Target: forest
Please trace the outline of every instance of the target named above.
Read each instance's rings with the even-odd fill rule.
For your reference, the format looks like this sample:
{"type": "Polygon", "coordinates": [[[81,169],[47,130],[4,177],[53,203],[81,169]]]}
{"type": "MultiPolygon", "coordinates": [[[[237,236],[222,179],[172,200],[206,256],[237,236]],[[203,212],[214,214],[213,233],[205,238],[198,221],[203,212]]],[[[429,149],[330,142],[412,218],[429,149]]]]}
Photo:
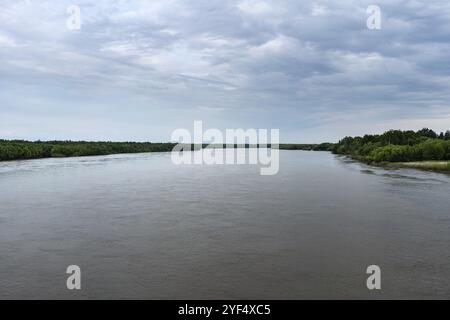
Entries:
{"type": "Polygon", "coordinates": [[[429,128],[425,128],[417,131],[411,131],[391,130],[379,135],[368,135],[353,137],[346,137],[341,140],[332,146],[331,151],[336,154],[348,155],[356,159],[368,162],[405,162],[431,160],[450,160],[450,131],[442,132],[438,134],[429,128]]]}
{"type": "MultiPolygon", "coordinates": [[[[76,141],[37,141],[13,140],[4,140],[0,139],[0,161],[34,159],[56,157],[68,157],[87,156],[117,154],[130,153],[163,152],[170,152],[176,144],[172,143],[129,142],[98,142],[76,141]]],[[[331,144],[282,144],[278,148],[293,150],[315,150],[330,151],[331,144]]],[[[208,145],[206,144],[202,145],[185,145],[185,150],[197,150],[208,145]]],[[[210,147],[222,148],[223,147],[242,147],[235,144],[230,146],[224,145],[211,145],[210,147]]],[[[259,147],[258,145],[252,146],[245,144],[244,148],[255,147],[259,147]]]]}
{"type": "Polygon", "coordinates": [[[171,151],[175,145],[174,143],[151,143],[129,142],[112,142],[60,141],[37,141],[33,142],[21,140],[0,140],[0,161],[10,160],[31,159],[55,157],[68,157],[85,156],[130,153],[156,152],[171,151]]]}
{"type": "Polygon", "coordinates": [[[319,144],[281,144],[279,145],[279,149],[286,150],[295,150],[316,151],[332,151],[333,144],[331,143],[323,143],[319,144]]]}

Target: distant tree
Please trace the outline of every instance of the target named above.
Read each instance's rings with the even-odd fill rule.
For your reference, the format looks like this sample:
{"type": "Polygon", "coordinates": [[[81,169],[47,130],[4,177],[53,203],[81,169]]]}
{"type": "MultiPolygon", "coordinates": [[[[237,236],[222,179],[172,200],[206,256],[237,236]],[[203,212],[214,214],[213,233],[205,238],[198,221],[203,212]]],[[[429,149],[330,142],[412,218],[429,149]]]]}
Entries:
{"type": "Polygon", "coordinates": [[[450,140],[450,130],[447,130],[445,133],[444,138],[445,136],[445,140],[450,140]]]}
{"type": "Polygon", "coordinates": [[[444,159],[445,153],[445,149],[444,142],[437,140],[428,140],[421,145],[422,149],[422,151],[423,159],[428,160],[440,160],[444,159]]]}
{"type": "Polygon", "coordinates": [[[425,137],[432,138],[437,138],[437,134],[432,130],[427,128],[420,129],[422,130],[417,131],[417,134],[425,137]]]}
{"type": "Polygon", "coordinates": [[[77,142],[69,141],[49,141],[45,142],[41,141],[31,142],[20,140],[0,140],[0,160],[6,160],[29,159],[53,157],[87,156],[92,155],[101,155],[121,153],[157,152],[171,151],[176,144],[171,143],[146,143],[124,142],[89,142],[81,141],[77,142]]]}
{"type": "Polygon", "coordinates": [[[445,133],[438,135],[430,129],[425,128],[417,132],[409,131],[391,130],[379,135],[359,137],[346,137],[333,145],[331,149],[333,153],[350,155],[361,160],[380,162],[398,162],[409,161],[432,160],[450,160],[450,129],[445,133]]]}

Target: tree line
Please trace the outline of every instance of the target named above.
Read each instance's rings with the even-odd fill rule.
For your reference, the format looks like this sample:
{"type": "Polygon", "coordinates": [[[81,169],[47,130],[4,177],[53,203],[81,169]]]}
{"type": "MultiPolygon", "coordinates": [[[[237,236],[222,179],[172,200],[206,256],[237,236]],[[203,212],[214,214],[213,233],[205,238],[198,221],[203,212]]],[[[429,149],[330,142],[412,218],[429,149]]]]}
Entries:
{"type": "Polygon", "coordinates": [[[337,143],[331,148],[333,153],[349,155],[357,159],[369,162],[401,162],[431,160],[450,160],[450,131],[442,132],[439,134],[427,128],[416,131],[412,131],[390,130],[380,135],[368,135],[353,137],[345,137],[337,143]]]}
{"type": "MultiPolygon", "coordinates": [[[[128,153],[163,152],[170,152],[176,144],[172,143],[129,142],[98,142],[76,141],[34,141],[34,142],[22,140],[4,140],[0,139],[0,161],[15,160],[34,159],[56,157],[66,157],[89,156],[128,153]]],[[[332,144],[284,144],[279,146],[280,149],[301,150],[330,150],[332,144]]],[[[240,147],[249,148],[258,148],[261,146],[248,144],[242,145],[234,144],[228,145],[222,144],[212,145],[204,144],[202,145],[184,144],[185,150],[197,150],[208,147],[223,148],[236,148],[240,147]]],[[[272,147],[269,143],[266,147],[272,147]]]]}
{"type": "Polygon", "coordinates": [[[70,157],[83,156],[102,155],[128,153],[158,152],[171,151],[175,145],[174,143],[160,143],[138,142],[112,142],[60,141],[37,141],[33,142],[21,140],[0,140],[0,160],[10,160],[31,159],[55,157],[70,157]]]}
{"type": "MultiPolygon", "coordinates": [[[[418,131],[411,131],[391,130],[379,135],[368,135],[353,137],[345,137],[337,143],[305,144],[279,144],[279,149],[291,150],[331,151],[336,154],[349,155],[357,159],[368,162],[402,162],[428,160],[450,160],[450,130],[438,134],[427,127],[418,131]]],[[[57,157],[68,157],[102,155],[128,153],[163,152],[170,152],[176,144],[172,143],[126,142],[98,142],[76,141],[36,141],[32,142],[23,140],[0,140],[0,161],[57,157]]],[[[198,146],[191,145],[192,151],[208,145],[198,146]]],[[[232,146],[219,145],[215,147],[239,147],[236,145],[232,146]]],[[[252,146],[246,144],[245,147],[259,147],[258,145],[252,146]]]]}
{"type": "Polygon", "coordinates": [[[333,144],[331,143],[323,143],[319,144],[281,144],[279,145],[279,149],[286,150],[295,150],[316,151],[332,151],[333,144]]]}

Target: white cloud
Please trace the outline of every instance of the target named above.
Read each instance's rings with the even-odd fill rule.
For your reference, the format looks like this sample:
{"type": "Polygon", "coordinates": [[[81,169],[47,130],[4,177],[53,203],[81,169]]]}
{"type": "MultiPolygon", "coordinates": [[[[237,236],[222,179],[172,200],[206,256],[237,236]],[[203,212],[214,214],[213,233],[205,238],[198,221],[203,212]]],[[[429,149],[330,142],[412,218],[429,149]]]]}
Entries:
{"type": "Polygon", "coordinates": [[[301,47],[298,40],[284,35],[277,35],[276,37],[266,42],[261,45],[249,48],[249,54],[256,56],[263,56],[273,54],[293,54],[296,50],[298,54],[302,53],[300,51],[301,47]]]}
{"type": "Polygon", "coordinates": [[[18,45],[14,39],[4,34],[1,34],[0,32],[0,47],[7,48],[14,48],[18,47],[18,45]]]}
{"type": "Polygon", "coordinates": [[[244,0],[238,4],[238,8],[242,11],[247,14],[255,15],[259,15],[269,13],[272,11],[272,7],[266,2],[262,0],[244,0]]]}
{"type": "MultiPolygon", "coordinates": [[[[194,116],[202,116],[227,127],[268,127],[275,125],[295,136],[301,137],[306,127],[322,129],[343,114],[358,114],[358,118],[338,120],[347,123],[333,134],[363,130],[364,126],[356,125],[357,119],[367,118],[364,123],[375,126],[389,120],[394,125],[443,125],[438,118],[429,115],[430,105],[445,106],[450,99],[450,65],[448,61],[450,4],[443,0],[437,0],[430,3],[380,0],[384,20],[383,29],[376,33],[366,29],[366,5],[359,0],[336,1],[326,0],[306,1],[244,0],[230,1],[208,0],[189,1],[179,0],[126,1],[118,0],[78,0],[82,15],[82,29],[74,33],[66,28],[67,7],[72,1],[29,1],[3,0],[0,10],[0,110],[9,131],[22,137],[23,126],[19,126],[21,117],[33,118],[45,113],[56,114],[55,120],[49,119],[45,122],[49,133],[53,126],[59,130],[70,124],[73,114],[89,119],[90,114],[107,115],[126,138],[136,137],[135,123],[145,122],[150,128],[157,123],[167,128],[173,126],[187,126],[194,116]],[[30,109],[30,100],[25,98],[40,102],[30,109]],[[129,125],[123,123],[125,117],[129,125]]],[[[84,132],[74,129],[69,134],[75,138],[84,138],[84,132]]],[[[98,130],[107,136],[109,128],[99,126],[98,130]]],[[[32,136],[33,129],[25,131],[32,136]]]]}
{"type": "Polygon", "coordinates": [[[323,5],[317,3],[313,3],[312,6],[311,15],[314,16],[323,16],[327,15],[327,7],[326,7],[323,5]]]}

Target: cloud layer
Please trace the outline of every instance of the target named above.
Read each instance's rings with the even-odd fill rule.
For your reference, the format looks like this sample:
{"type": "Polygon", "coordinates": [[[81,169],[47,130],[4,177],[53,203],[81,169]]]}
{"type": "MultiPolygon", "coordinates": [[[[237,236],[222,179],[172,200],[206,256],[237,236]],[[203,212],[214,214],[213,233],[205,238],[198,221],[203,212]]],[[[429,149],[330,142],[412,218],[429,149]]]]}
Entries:
{"type": "Polygon", "coordinates": [[[382,13],[381,30],[370,30],[366,27],[367,9],[374,2],[357,0],[331,1],[241,0],[237,1],[197,0],[188,1],[162,0],[155,1],[123,0],[33,1],[2,0],[0,7],[0,138],[167,141],[174,129],[182,127],[191,128],[194,120],[203,120],[206,127],[229,128],[279,128],[282,142],[337,141],[341,136],[383,131],[390,128],[415,129],[425,126],[438,130],[450,129],[450,5],[447,0],[415,1],[377,1],[382,13]],[[81,30],[70,30],[66,26],[69,15],[67,8],[74,3],[81,8],[81,30]]]}

